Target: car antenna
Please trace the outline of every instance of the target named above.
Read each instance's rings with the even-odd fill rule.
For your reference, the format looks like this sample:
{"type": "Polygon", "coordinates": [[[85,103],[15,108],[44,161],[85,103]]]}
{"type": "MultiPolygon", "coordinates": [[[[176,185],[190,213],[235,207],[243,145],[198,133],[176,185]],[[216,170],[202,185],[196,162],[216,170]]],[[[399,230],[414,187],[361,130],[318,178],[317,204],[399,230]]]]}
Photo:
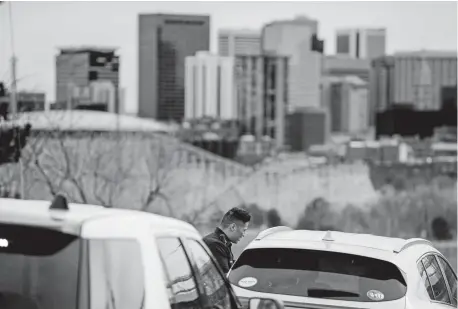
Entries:
{"type": "Polygon", "coordinates": [[[328,230],[325,235],[323,239],[321,240],[326,241],[334,241],[333,237],[332,239],[331,231],[328,230]]]}

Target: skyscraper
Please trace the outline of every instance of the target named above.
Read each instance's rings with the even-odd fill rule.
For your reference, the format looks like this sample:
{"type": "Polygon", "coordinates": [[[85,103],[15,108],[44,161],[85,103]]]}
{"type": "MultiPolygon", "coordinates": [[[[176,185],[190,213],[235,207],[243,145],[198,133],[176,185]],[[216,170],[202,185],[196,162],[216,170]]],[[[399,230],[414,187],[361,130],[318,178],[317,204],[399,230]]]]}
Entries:
{"type": "MultiPolygon", "coordinates": [[[[56,103],[65,105],[68,108],[74,108],[80,105],[91,105],[91,83],[96,82],[108,82],[112,84],[114,89],[118,89],[119,83],[119,56],[115,55],[115,48],[85,47],[71,48],[62,48],[56,58],[56,103]]],[[[114,106],[114,112],[119,110],[118,106],[114,106]]]]}
{"type": "Polygon", "coordinates": [[[210,117],[225,120],[237,120],[237,109],[235,75],[235,62],[233,57],[224,57],[211,54],[208,52],[199,52],[194,56],[189,56],[186,58],[185,81],[185,119],[196,119],[204,117],[210,117]]]}
{"type": "Polygon", "coordinates": [[[236,68],[239,122],[242,124],[242,134],[254,135],[259,142],[266,135],[273,139],[277,148],[285,147],[285,118],[287,111],[288,95],[288,57],[284,56],[262,54],[264,55],[241,55],[236,57],[236,68]]]}
{"type": "Polygon", "coordinates": [[[442,109],[442,89],[449,87],[456,87],[457,81],[457,56],[456,52],[439,51],[419,51],[417,52],[404,52],[396,53],[392,56],[388,56],[377,58],[372,62],[371,83],[374,90],[371,95],[372,107],[378,111],[383,111],[391,108],[397,105],[410,105],[416,110],[426,110],[435,111],[442,109]]]}
{"type": "Polygon", "coordinates": [[[341,29],[336,31],[336,54],[348,56],[352,58],[365,59],[373,59],[385,55],[386,51],[386,29],[341,29]]]}
{"type": "Polygon", "coordinates": [[[244,29],[239,30],[231,29],[222,29],[218,31],[218,52],[220,56],[252,55],[256,55],[260,54],[261,50],[261,35],[260,31],[256,30],[244,29]]]}
{"type": "Polygon", "coordinates": [[[197,15],[140,14],[139,19],[139,90],[138,95],[139,99],[138,116],[166,120],[180,121],[184,118],[185,110],[185,57],[194,55],[198,51],[208,51],[210,40],[210,17],[197,15]]]}
{"type": "Polygon", "coordinates": [[[296,19],[290,20],[275,21],[264,26],[262,33],[262,44],[263,52],[289,56],[288,80],[289,84],[288,91],[288,95],[289,103],[292,109],[304,107],[316,107],[320,106],[320,82],[322,70],[323,42],[317,39],[317,33],[318,21],[305,17],[297,17],[296,19]]]}

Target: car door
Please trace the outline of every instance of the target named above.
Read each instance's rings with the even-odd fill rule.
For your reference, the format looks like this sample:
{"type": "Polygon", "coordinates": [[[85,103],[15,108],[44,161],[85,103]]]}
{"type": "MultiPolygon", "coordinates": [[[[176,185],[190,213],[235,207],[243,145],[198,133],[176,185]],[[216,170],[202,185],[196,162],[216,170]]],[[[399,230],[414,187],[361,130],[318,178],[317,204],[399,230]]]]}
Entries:
{"type": "Polygon", "coordinates": [[[431,253],[421,258],[417,265],[429,296],[431,301],[431,308],[447,308],[454,307],[452,299],[449,287],[441,267],[437,259],[435,254],[431,253]]]}
{"type": "Polygon", "coordinates": [[[214,309],[237,309],[240,305],[226,278],[217,265],[215,261],[203,243],[199,240],[191,238],[187,238],[183,240],[197,277],[200,279],[201,287],[205,298],[204,303],[204,309],[214,309]]]}
{"type": "Polygon", "coordinates": [[[195,276],[190,260],[186,252],[185,252],[183,244],[180,238],[172,236],[165,236],[163,237],[158,237],[156,241],[166,277],[164,279],[169,297],[169,301],[171,309],[204,309],[204,299],[198,288],[198,280],[195,276]]]}

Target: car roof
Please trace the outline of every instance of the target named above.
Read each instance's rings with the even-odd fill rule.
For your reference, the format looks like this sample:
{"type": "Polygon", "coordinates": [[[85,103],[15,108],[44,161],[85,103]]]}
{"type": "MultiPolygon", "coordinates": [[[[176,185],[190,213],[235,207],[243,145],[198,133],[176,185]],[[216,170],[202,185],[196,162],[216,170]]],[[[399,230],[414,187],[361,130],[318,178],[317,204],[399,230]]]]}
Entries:
{"type": "Polygon", "coordinates": [[[399,238],[379,236],[368,234],[359,234],[334,231],[293,230],[287,227],[277,227],[263,231],[258,235],[253,243],[253,247],[270,246],[278,247],[288,245],[288,247],[303,248],[326,248],[330,250],[339,249],[335,251],[353,252],[356,254],[364,252],[373,257],[379,256],[380,258],[389,259],[406,249],[417,244],[433,246],[429,241],[417,238],[407,240],[399,238]]]}
{"type": "Polygon", "coordinates": [[[142,226],[146,227],[153,232],[160,232],[166,229],[171,229],[184,231],[194,233],[198,233],[196,229],[188,223],[175,219],[158,215],[134,210],[107,208],[102,206],[72,203],[68,203],[68,210],[54,209],[50,209],[52,201],[34,200],[25,200],[0,198],[0,223],[14,224],[39,227],[53,229],[79,236],[81,236],[82,227],[89,225],[93,227],[98,224],[103,225],[103,230],[107,230],[119,231],[121,226],[125,227],[126,224],[136,229],[142,226]]]}

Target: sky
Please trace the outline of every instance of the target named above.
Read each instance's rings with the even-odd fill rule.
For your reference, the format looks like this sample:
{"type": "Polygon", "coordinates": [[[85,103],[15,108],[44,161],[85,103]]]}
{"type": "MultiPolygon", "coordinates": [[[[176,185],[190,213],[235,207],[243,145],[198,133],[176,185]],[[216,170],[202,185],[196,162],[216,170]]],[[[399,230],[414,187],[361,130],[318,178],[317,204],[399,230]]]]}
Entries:
{"type": "Polygon", "coordinates": [[[47,100],[53,102],[55,95],[55,56],[58,52],[58,47],[67,46],[95,45],[105,47],[116,47],[121,58],[121,85],[126,91],[126,108],[128,113],[135,113],[137,109],[137,81],[138,53],[137,14],[144,13],[207,14],[211,16],[211,51],[217,52],[217,30],[223,28],[242,28],[261,29],[264,24],[279,19],[293,18],[299,14],[318,20],[319,24],[318,34],[325,42],[325,54],[335,53],[335,31],[340,28],[368,27],[387,28],[387,53],[425,49],[436,50],[457,50],[457,2],[403,2],[399,1],[389,2],[360,1],[356,2],[282,2],[227,2],[219,1],[180,2],[174,1],[158,2],[13,2],[11,7],[12,17],[12,30],[10,26],[9,3],[3,3],[0,7],[0,80],[11,82],[10,58],[12,54],[11,32],[13,32],[14,49],[18,59],[17,70],[18,90],[46,91],[47,100]]]}

